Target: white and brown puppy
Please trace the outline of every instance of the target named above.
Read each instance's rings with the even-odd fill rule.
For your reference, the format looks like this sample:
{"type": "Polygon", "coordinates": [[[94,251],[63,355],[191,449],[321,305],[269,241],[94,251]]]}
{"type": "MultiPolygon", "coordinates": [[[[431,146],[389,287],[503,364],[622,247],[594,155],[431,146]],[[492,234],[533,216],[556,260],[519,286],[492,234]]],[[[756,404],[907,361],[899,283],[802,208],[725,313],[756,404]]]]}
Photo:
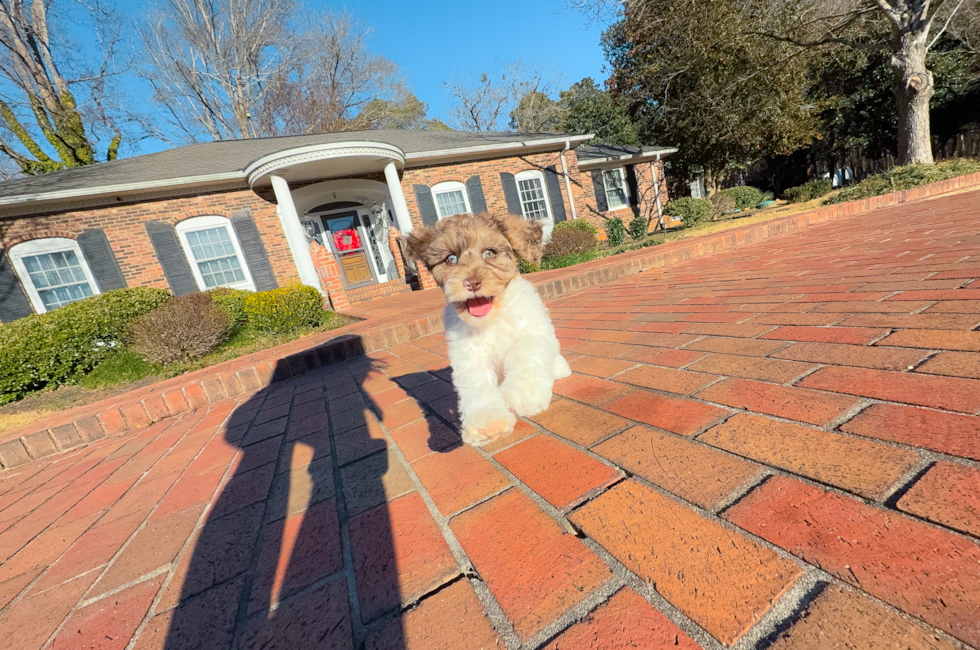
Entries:
{"type": "Polygon", "coordinates": [[[517,256],[538,263],[542,253],[542,226],[538,223],[510,215],[501,216],[484,214],[461,214],[439,221],[434,227],[414,229],[405,241],[408,257],[425,264],[448,300],[444,319],[454,386],[458,392],[463,441],[478,446],[510,433],[516,422],[515,415],[530,416],[545,410],[550,403],[554,380],[568,376],[571,370],[563,357],[549,316],[534,287],[518,274],[517,256]]]}

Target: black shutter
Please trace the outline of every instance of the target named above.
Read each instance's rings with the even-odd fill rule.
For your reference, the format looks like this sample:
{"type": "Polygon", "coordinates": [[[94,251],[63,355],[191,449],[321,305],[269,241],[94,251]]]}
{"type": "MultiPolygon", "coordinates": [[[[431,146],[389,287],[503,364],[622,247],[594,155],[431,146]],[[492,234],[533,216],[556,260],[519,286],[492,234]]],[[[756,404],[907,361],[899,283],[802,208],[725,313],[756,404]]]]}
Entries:
{"type": "Polygon", "coordinates": [[[102,292],[128,287],[103,229],[87,229],[75,238],[102,292]]]}
{"type": "Polygon", "coordinates": [[[519,194],[514,174],[500,172],[500,177],[505,197],[508,213],[523,217],[523,213],[519,194]]]}
{"type": "Polygon", "coordinates": [[[144,224],[147,232],[163,270],[172,292],[176,296],[181,296],[198,291],[197,285],[178,239],[174,227],[166,223],[158,221],[149,221],[144,224]]]}
{"type": "Polygon", "coordinates": [[[598,212],[604,212],[608,210],[608,205],[602,177],[602,170],[592,170],[591,174],[598,212]]]}
{"type": "Polygon", "coordinates": [[[266,291],[278,288],[278,284],[274,274],[258,230],[249,208],[243,208],[232,213],[230,220],[238,238],[243,253],[257,291],[266,291]]]}
{"type": "Polygon", "coordinates": [[[487,207],[480,177],[478,176],[472,176],[465,183],[469,199],[470,207],[473,213],[478,214],[487,211],[487,207]]]}
{"type": "Polygon", "coordinates": [[[545,178],[549,200],[552,211],[553,221],[556,223],[566,220],[566,214],[561,191],[561,187],[558,174],[555,166],[550,166],[545,168],[545,178]]]}
{"type": "Polygon", "coordinates": [[[429,227],[434,226],[438,220],[438,216],[431,190],[427,185],[421,184],[415,184],[413,186],[420,215],[424,226],[429,227]]]}
{"type": "Polygon", "coordinates": [[[639,206],[639,195],[637,179],[634,165],[628,165],[625,167],[626,175],[626,179],[629,195],[629,204],[632,206],[639,206]]]}
{"type": "Polygon", "coordinates": [[[7,323],[26,317],[35,313],[14,272],[7,256],[6,251],[0,250],[0,322],[7,323]]]}

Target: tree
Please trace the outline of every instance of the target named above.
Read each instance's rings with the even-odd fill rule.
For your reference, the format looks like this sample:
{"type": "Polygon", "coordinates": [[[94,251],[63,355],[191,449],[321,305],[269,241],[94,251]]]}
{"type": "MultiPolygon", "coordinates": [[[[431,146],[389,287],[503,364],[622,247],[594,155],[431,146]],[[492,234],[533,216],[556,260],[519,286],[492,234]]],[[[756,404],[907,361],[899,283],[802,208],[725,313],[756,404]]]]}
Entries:
{"type": "MultiPolygon", "coordinates": [[[[776,30],[760,29],[757,33],[804,48],[840,45],[863,50],[881,50],[887,52],[897,116],[897,152],[900,163],[932,164],[933,160],[930,121],[930,101],[935,93],[935,77],[927,64],[927,56],[967,0],[798,0],[792,4],[770,0],[758,4],[756,15],[761,24],[776,20],[776,30]],[[877,38],[853,38],[854,29],[878,17],[884,17],[889,26],[888,33],[877,38]]],[[[862,30],[866,36],[870,30],[862,30]]]]}
{"type": "Polygon", "coordinates": [[[152,15],[144,39],[150,63],[143,72],[155,89],[155,101],[165,109],[171,126],[189,141],[304,134],[370,128],[396,123],[418,127],[427,124],[416,115],[427,108],[398,79],[398,66],[383,57],[371,54],[366,44],[371,30],[347,13],[300,14],[296,0],[167,0],[163,8],[152,15]],[[291,25],[303,25],[300,32],[291,25]]]}
{"type": "Polygon", "coordinates": [[[100,158],[97,149],[102,135],[111,138],[101,158],[112,161],[117,156],[122,136],[116,127],[112,112],[104,106],[107,77],[113,73],[114,55],[119,39],[119,24],[114,14],[97,3],[89,8],[101,33],[94,39],[105,58],[97,70],[76,69],[81,63],[73,65],[69,53],[62,46],[70,34],[63,23],[49,20],[50,1],[34,0],[6,0],[0,4],[0,116],[3,128],[0,132],[0,150],[23,174],[34,175],[95,163],[100,158]]]}
{"type": "Polygon", "coordinates": [[[481,73],[476,84],[468,85],[455,81],[447,82],[445,86],[451,97],[450,114],[453,122],[459,130],[482,131],[495,131],[500,129],[505,115],[510,117],[509,126],[515,130],[525,132],[551,132],[556,126],[558,112],[551,97],[555,93],[561,74],[550,68],[540,68],[535,64],[525,65],[519,60],[507,64],[500,70],[490,73],[481,73]]]}
{"type": "Polygon", "coordinates": [[[806,100],[806,60],[799,49],[784,42],[746,33],[753,24],[744,10],[746,0],[716,0],[708,4],[682,0],[638,0],[627,5],[621,19],[604,32],[603,45],[613,69],[610,85],[611,95],[626,106],[627,112],[638,128],[641,141],[667,144],[680,148],[671,166],[682,175],[704,174],[709,191],[725,168],[745,166],[773,154],[787,154],[810,143],[816,133],[816,107],[806,100]]]}
{"type": "Polygon", "coordinates": [[[639,145],[639,136],[635,127],[621,105],[609,93],[598,87],[592,78],[585,78],[561,93],[560,105],[563,109],[561,124],[561,130],[567,132],[596,134],[592,142],[615,145],[639,145]]]}
{"type": "Polygon", "coordinates": [[[372,55],[366,48],[371,29],[356,21],[349,13],[327,13],[317,17],[306,17],[307,31],[299,36],[293,35],[297,42],[294,56],[270,78],[265,99],[256,109],[260,116],[260,132],[264,135],[286,135],[377,128],[384,122],[395,125],[401,119],[405,127],[421,127],[427,106],[407,91],[398,78],[398,66],[384,57],[372,55]]]}

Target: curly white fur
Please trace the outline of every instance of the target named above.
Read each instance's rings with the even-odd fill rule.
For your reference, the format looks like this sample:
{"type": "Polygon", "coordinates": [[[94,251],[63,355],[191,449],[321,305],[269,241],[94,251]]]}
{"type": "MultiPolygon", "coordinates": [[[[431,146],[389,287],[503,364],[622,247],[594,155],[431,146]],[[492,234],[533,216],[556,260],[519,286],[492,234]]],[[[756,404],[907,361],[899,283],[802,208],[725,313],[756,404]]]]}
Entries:
{"type": "Polygon", "coordinates": [[[516,422],[515,414],[528,417],[545,410],[551,401],[553,381],[571,375],[570,367],[560,353],[560,347],[547,311],[533,286],[526,280],[518,276],[509,283],[502,298],[495,319],[478,329],[463,322],[452,305],[447,305],[444,317],[453,382],[458,393],[463,441],[478,446],[511,432],[516,422]]]}

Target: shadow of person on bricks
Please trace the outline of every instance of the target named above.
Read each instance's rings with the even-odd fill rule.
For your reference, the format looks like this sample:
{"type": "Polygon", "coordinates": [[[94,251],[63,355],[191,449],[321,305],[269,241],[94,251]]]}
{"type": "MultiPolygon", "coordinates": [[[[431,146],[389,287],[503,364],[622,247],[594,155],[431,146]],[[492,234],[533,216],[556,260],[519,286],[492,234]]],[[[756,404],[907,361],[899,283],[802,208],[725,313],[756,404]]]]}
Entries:
{"type": "MultiPolygon", "coordinates": [[[[399,650],[404,647],[401,619],[394,614],[402,603],[391,522],[392,500],[415,490],[410,478],[389,449],[380,426],[385,409],[370,398],[372,383],[389,380],[363,355],[272,384],[238,406],[224,428],[224,443],[240,450],[227,470],[231,473],[202,526],[183,553],[176,571],[137,647],[164,647],[168,650],[239,648],[243,649],[368,648],[399,650]]],[[[289,376],[284,361],[273,376],[289,376]]]]}

